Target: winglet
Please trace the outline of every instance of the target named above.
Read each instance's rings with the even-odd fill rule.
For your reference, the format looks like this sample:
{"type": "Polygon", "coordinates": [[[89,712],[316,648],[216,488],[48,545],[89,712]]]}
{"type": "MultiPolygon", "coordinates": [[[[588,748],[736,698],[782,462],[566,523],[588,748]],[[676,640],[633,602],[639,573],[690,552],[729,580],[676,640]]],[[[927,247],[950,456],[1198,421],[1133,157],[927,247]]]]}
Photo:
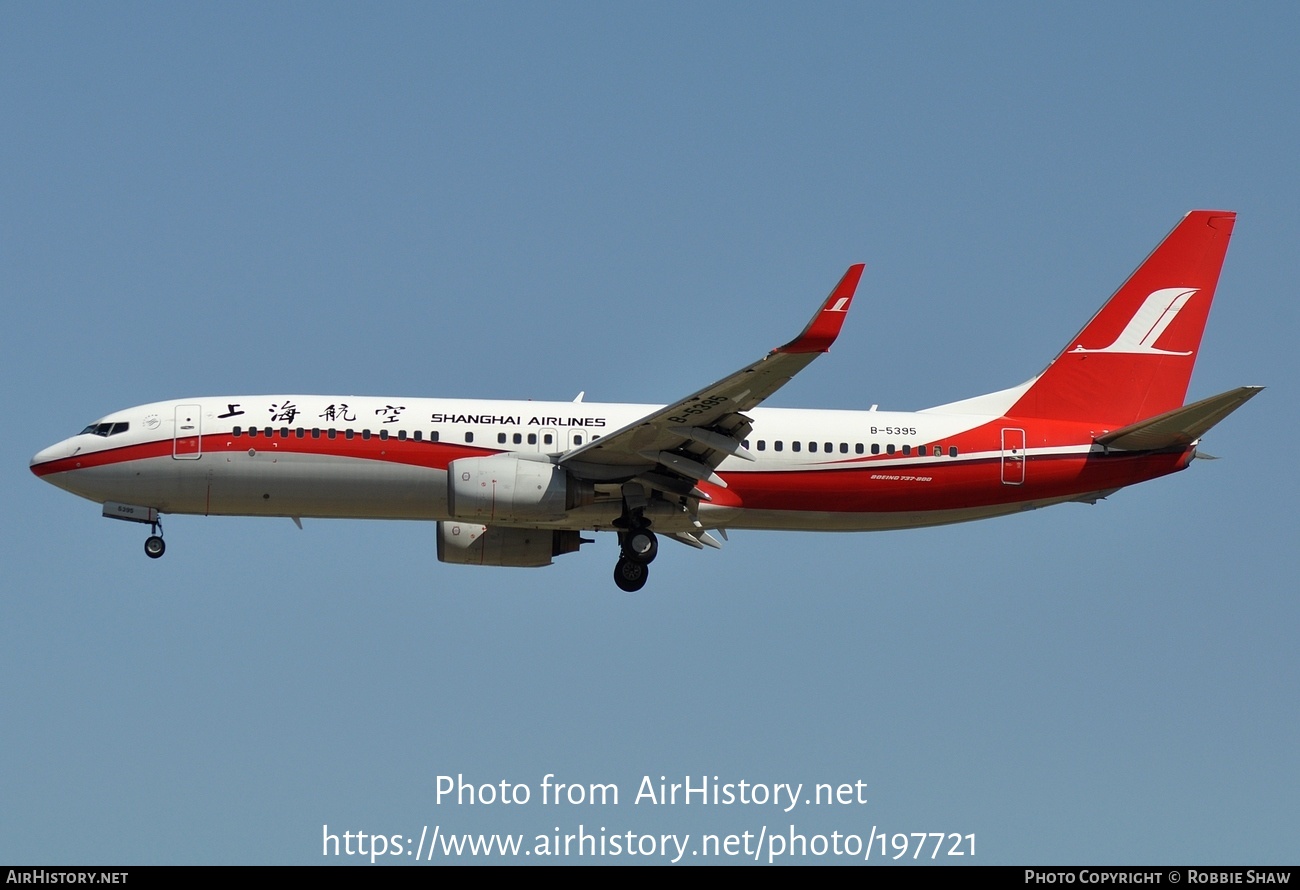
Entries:
{"type": "Polygon", "coordinates": [[[773,350],[774,353],[820,353],[828,350],[839,334],[864,269],[864,264],[856,264],[851,266],[800,335],[794,340],[773,350]]]}

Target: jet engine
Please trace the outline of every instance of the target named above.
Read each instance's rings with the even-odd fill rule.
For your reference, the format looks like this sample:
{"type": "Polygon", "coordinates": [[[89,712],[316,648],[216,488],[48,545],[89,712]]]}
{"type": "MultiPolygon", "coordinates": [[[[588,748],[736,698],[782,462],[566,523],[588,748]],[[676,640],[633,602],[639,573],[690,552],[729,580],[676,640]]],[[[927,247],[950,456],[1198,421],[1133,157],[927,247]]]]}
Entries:
{"type": "Polygon", "coordinates": [[[595,498],[593,483],[574,479],[562,468],[547,461],[521,459],[512,455],[499,455],[482,458],[465,458],[452,461],[448,468],[448,511],[454,519],[487,523],[541,521],[561,519],[569,509],[592,503],[595,498]]]}
{"type": "Polygon", "coordinates": [[[578,531],[489,526],[455,521],[438,521],[437,556],[440,561],[455,564],[513,567],[534,567],[550,565],[554,556],[577,551],[583,542],[578,531]]]}

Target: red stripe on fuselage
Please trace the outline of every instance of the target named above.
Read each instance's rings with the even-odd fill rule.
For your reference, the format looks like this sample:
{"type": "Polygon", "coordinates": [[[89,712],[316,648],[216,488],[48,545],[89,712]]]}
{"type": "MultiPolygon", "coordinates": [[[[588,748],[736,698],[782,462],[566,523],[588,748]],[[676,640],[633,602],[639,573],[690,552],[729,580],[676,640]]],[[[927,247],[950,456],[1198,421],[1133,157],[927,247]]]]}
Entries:
{"type": "MultiPolygon", "coordinates": [[[[202,438],[202,455],[244,452],[254,448],[259,454],[305,454],[366,460],[376,460],[444,470],[451,461],[463,457],[481,457],[499,452],[466,444],[390,439],[382,440],[375,436],[365,440],[358,434],[349,440],[340,433],[335,439],[322,437],[236,436],[226,434],[206,434],[202,438]]],[[[39,477],[83,469],[173,456],[173,439],[165,439],[94,451],[89,451],[31,466],[32,472],[39,477]]],[[[202,462],[200,458],[186,458],[183,462],[202,462]]]]}

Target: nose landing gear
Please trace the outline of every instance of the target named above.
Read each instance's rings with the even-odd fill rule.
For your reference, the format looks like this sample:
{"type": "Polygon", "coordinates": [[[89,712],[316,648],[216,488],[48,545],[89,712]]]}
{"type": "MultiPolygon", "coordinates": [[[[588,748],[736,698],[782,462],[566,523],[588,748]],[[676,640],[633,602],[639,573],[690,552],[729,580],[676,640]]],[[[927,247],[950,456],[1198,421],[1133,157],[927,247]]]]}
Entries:
{"type": "Polygon", "coordinates": [[[160,558],[166,552],[160,513],[158,508],[111,502],[104,502],[102,515],[107,518],[151,525],[151,533],[144,543],[144,549],[147,556],[152,559],[160,558]]]}
{"type": "Polygon", "coordinates": [[[160,558],[164,554],[166,549],[164,540],[162,536],[162,529],[160,520],[156,520],[151,525],[151,534],[146,540],[144,544],[144,549],[145,553],[149,558],[154,559],[160,558]]]}

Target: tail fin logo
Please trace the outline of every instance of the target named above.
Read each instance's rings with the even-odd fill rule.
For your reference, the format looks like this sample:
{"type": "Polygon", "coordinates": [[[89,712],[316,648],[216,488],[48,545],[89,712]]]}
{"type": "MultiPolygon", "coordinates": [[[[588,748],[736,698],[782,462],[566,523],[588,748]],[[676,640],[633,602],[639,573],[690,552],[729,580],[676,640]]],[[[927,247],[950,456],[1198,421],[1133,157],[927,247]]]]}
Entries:
{"type": "Polygon", "coordinates": [[[1150,294],[1114,342],[1104,348],[1092,349],[1079,345],[1072,351],[1076,353],[1119,353],[1149,355],[1191,355],[1191,350],[1181,352],[1157,349],[1155,343],[1174,320],[1193,295],[1198,292],[1199,288],[1173,287],[1159,289],[1150,294]]]}

